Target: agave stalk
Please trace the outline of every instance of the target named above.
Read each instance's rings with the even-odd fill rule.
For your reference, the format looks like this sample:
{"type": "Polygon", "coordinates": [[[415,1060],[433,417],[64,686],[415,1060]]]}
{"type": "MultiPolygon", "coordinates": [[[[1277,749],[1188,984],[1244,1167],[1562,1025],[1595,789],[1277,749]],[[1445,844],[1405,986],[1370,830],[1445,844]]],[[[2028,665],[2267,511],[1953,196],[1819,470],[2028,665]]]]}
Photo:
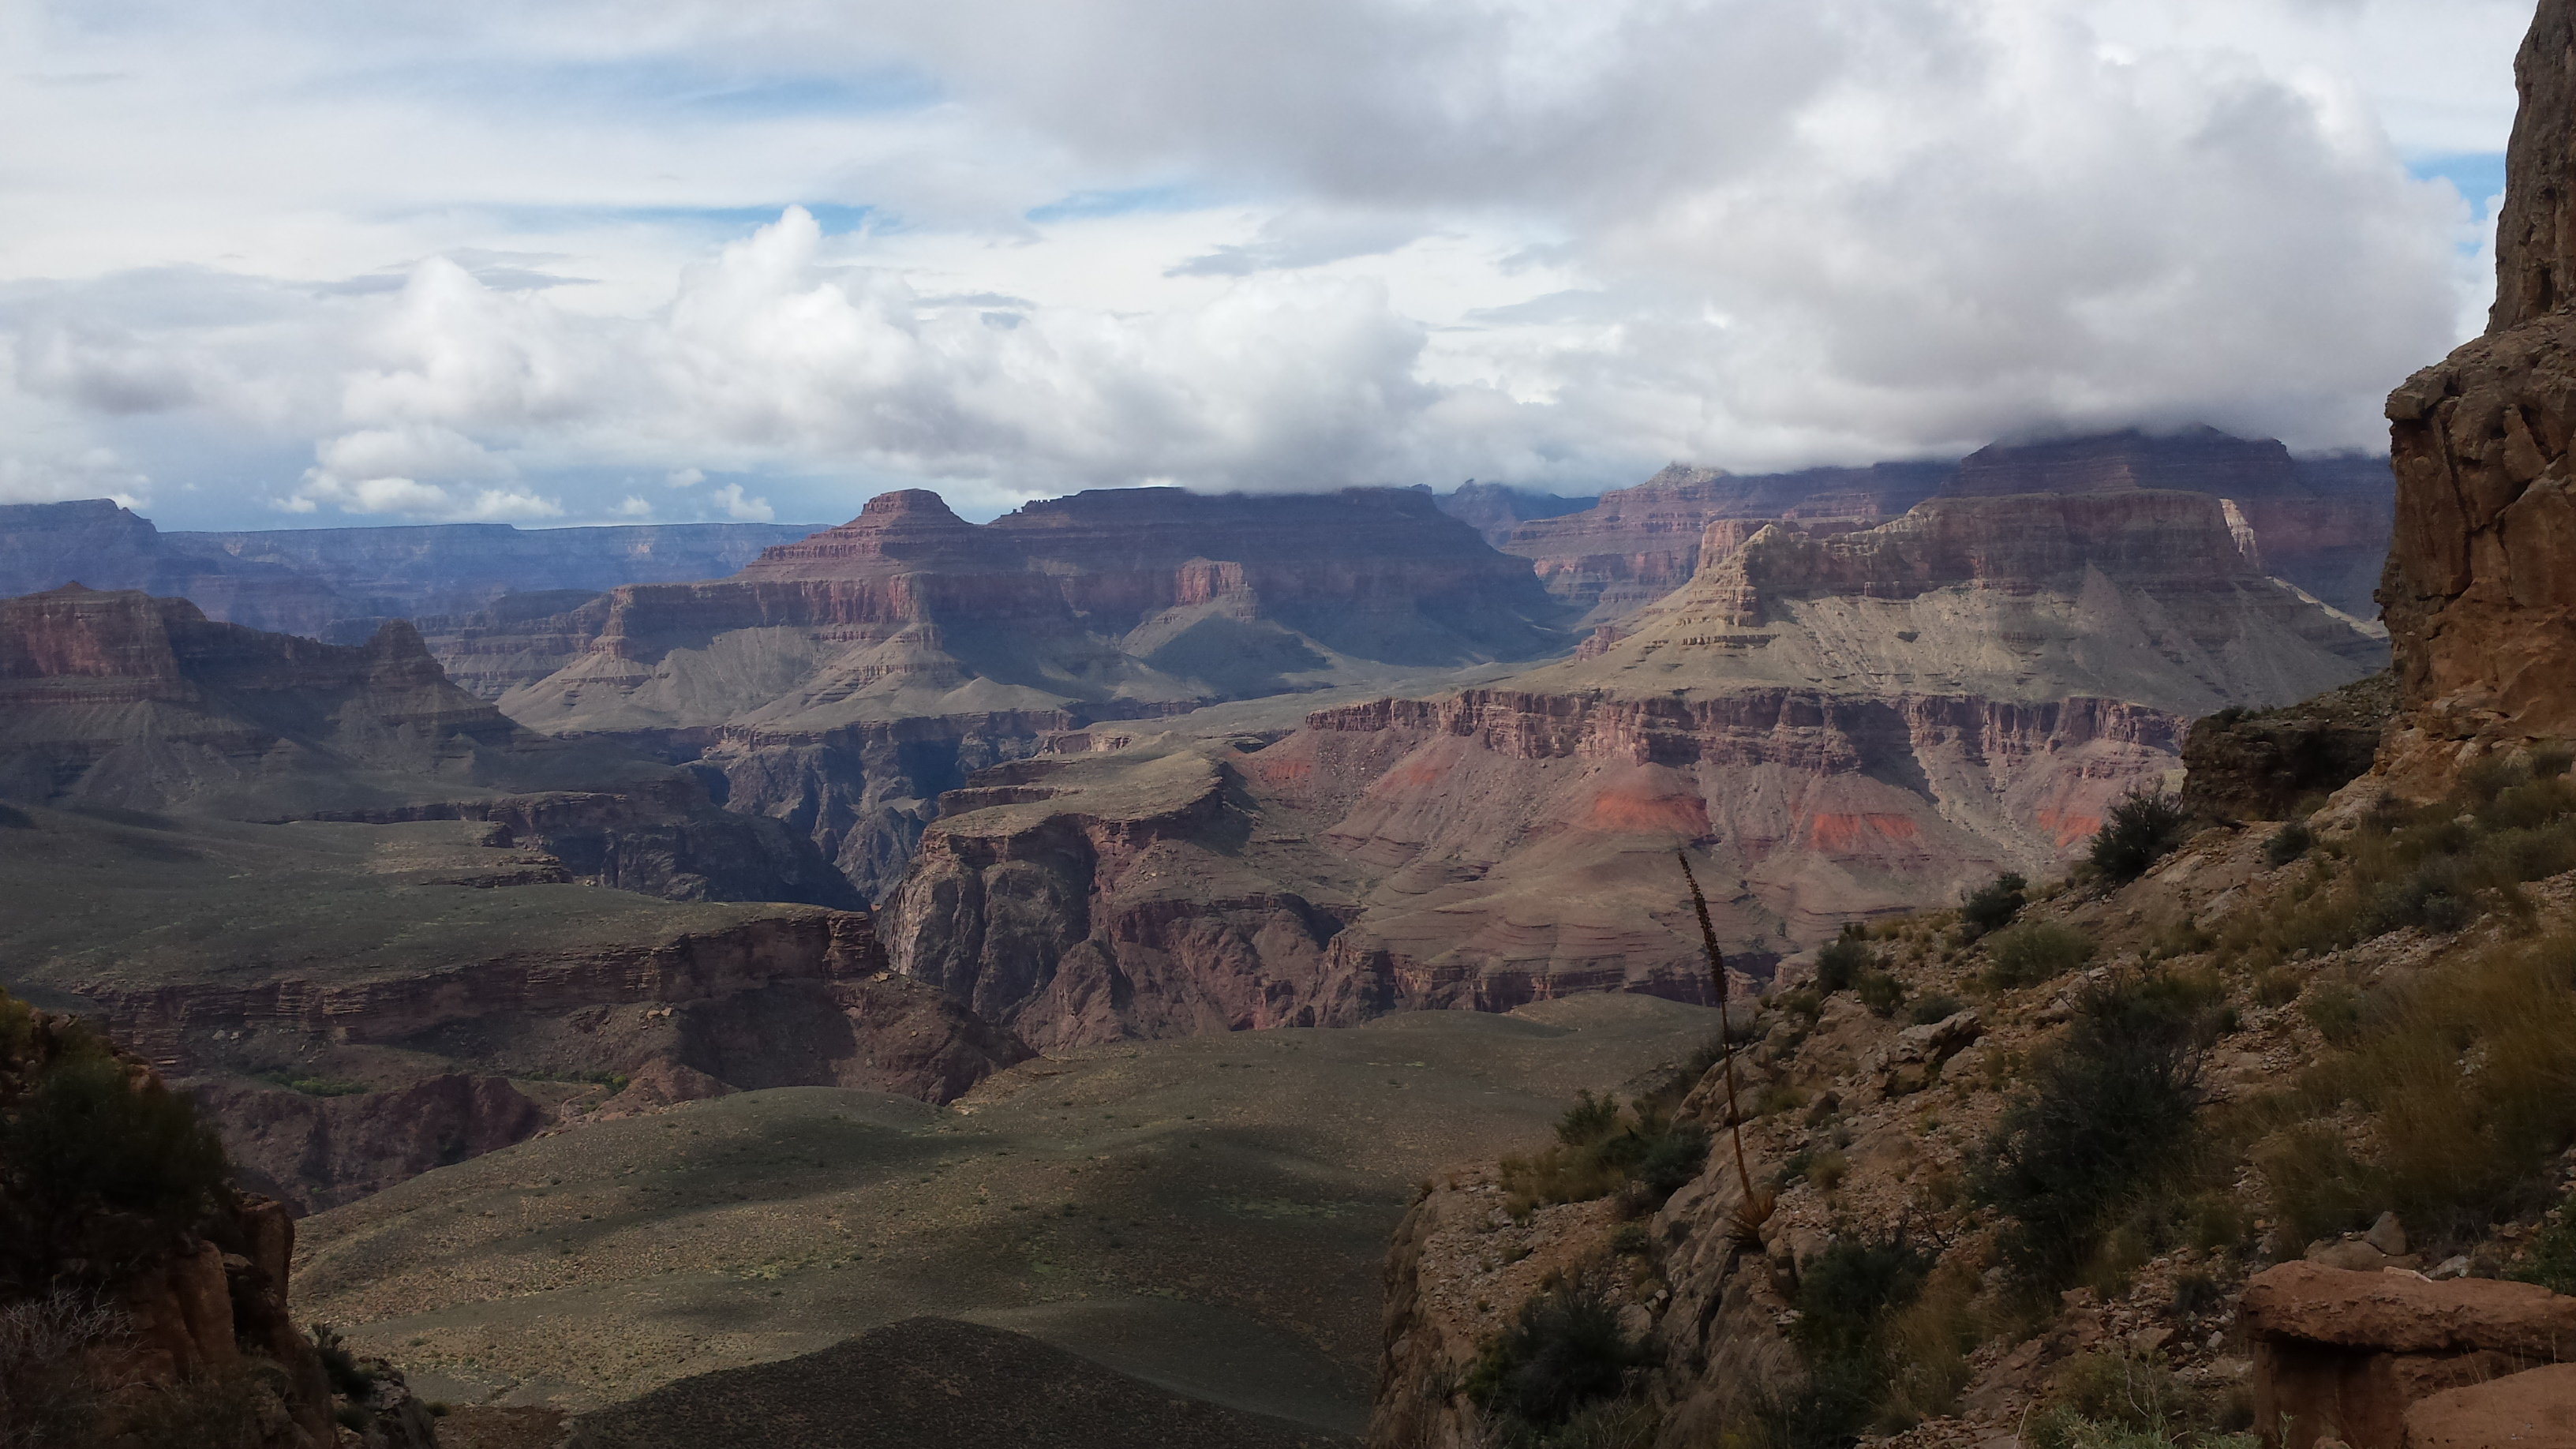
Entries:
{"type": "Polygon", "coordinates": [[[1743,1115],[1739,1106],[1735,1050],[1731,1038],[1730,987],[1705,897],[1684,851],[1676,850],[1676,857],[1688,884],[1720,1013],[1720,1044],[1727,1099],[1728,1124],[1741,1192],[1741,1204],[1734,1214],[1734,1232],[1738,1239],[1758,1241],[1759,1227],[1769,1218],[1775,1205],[1769,1192],[1757,1194],[1751,1182],[1741,1134],[1743,1115]]]}

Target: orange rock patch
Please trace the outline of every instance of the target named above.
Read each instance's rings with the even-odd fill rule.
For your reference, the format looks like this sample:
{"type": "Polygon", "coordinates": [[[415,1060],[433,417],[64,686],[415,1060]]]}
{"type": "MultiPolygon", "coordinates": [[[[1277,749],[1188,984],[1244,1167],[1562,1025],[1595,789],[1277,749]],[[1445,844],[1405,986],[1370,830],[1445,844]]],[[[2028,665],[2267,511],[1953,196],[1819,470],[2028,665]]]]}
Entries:
{"type": "Polygon", "coordinates": [[[1814,849],[1832,852],[1845,852],[1891,842],[1910,842],[1919,836],[1918,826],[1909,816],[1892,813],[1822,813],[1814,817],[1811,827],[1811,844],[1814,849]]]}
{"type": "Polygon", "coordinates": [[[1586,829],[1611,833],[1671,833],[1695,840],[1707,835],[1710,830],[1705,800],[1693,794],[1648,795],[1642,792],[1606,790],[1595,797],[1583,823],[1586,829]]]}

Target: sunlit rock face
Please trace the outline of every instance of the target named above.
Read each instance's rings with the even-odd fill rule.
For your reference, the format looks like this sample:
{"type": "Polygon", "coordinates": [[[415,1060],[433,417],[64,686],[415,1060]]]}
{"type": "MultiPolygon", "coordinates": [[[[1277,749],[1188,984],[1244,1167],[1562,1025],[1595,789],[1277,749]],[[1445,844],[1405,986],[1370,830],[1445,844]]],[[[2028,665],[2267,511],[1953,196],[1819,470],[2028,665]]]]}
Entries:
{"type": "Polygon", "coordinates": [[[2507,197],[2498,233],[2498,296],[2486,334],[2398,386],[2387,403],[2398,488],[2398,528],[2381,593],[2395,653],[2402,712],[2381,763],[2397,787],[2420,796],[2442,793],[2462,767],[2488,754],[2576,736],[2576,462],[2569,457],[2576,416],[2576,273],[2567,191],[2576,165],[2576,5],[2545,0],[2515,64],[2522,100],[2508,154],[2507,197]]]}

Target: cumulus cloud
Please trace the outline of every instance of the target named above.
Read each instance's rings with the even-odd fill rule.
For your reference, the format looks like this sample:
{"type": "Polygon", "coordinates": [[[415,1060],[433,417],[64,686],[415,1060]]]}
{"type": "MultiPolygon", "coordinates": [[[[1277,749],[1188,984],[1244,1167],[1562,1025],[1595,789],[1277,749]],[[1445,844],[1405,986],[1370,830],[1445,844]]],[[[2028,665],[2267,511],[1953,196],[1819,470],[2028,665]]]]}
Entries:
{"type": "Polygon", "coordinates": [[[204,471],[183,503],[395,518],[845,517],[870,490],[926,482],[987,510],[1039,492],[1150,481],[1253,490],[1494,478],[1571,490],[1623,483],[1676,456],[1744,469],[1954,452],[2030,429],[2204,420],[2313,447],[2376,445],[2385,388],[2454,343],[2480,304],[2472,204],[2411,159],[2501,147],[2525,0],[1640,0],[1210,6],[1188,0],[744,7],[698,1],[356,12],[291,1],[251,19],[146,1],[88,29],[66,19],[31,31],[38,58],[0,102],[81,144],[29,162],[18,276],[0,276],[0,415],[40,417],[14,467],[101,450],[204,471]],[[27,78],[106,69],[135,81],[49,88],[27,78]],[[223,152],[178,119],[222,106],[223,152]],[[242,461],[295,455],[312,464],[254,478],[242,461]]]}

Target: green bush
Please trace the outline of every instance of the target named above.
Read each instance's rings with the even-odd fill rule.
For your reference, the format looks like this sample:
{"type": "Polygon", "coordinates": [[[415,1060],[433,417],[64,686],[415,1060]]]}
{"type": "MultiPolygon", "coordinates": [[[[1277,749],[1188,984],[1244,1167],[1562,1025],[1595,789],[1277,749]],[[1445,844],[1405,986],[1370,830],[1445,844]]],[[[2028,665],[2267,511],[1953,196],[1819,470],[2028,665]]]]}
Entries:
{"type": "Polygon", "coordinates": [[[2006,1265],[2028,1289],[2055,1289],[2073,1280],[2094,1254],[2133,1192],[2164,1167],[2193,1131],[2204,987],[2153,973],[2085,991],[2065,1035],[2035,1066],[2032,1092],[2009,1105],[1968,1179],[1971,1194],[2011,1220],[2000,1239],[2006,1265]]]}
{"type": "Polygon", "coordinates": [[[2100,876],[2114,883],[2127,883],[2143,875],[2154,863],[2182,842],[2189,818],[2178,797],[2160,792],[2139,791],[2129,794],[2113,805],[2105,822],[2091,843],[2089,860],[2100,876]]]}
{"type": "Polygon", "coordinates": [[[1646,1346],[1621,1331],[1616,1307],[1604,1296],[1585,1287],[1567,1287],[1535,1296],[1523,1304],[1514,1324],[1486,1348],[1470,1371],[1464,1388],[1481,1409],[1515,1427],[1546,1429],[1560,1425],[1588,1406],[1618,1395],[1626,1371],[1651,1361],[1646,1346]]]}
{"type": "Polygon", "coordinates": [[[2095,954],[2095,943],[2081,931],[2055,922],[2035,921],[2013,927],[1994,935],[1988,946],[1989,968],[1986,976],[1992,985],[2002,988],[2019,988],[2040,984],[2081,966],[2095,954]]]}
{"type": "Polygon", "coordinates": [[[1883,1238],[1841,1237],[1802,1265],[1796,1304],[1800,1315],[1790,1331],[1809,1373],[1803,1393],[1771,1407],[1762,1417],[1774,1449],[1805,1449],[1844,1445],[1877,1421],[1899,1375],[1889,1333],[1893,1320],[1916,1301],[1932,1273],[1936,1254],[1900,1234],[1883,1238]]]}
{"type": "Polygon", "coordinates": [[[1932,1025],[1944,1020],[1963,1009],[1963,1003],[1955,996],[1945,992],[1934,992],[1916,999],[1908,1014],[1910,1025],[1932,1025]]]}
{"type": "Polygon", "coordinates": [[[1557,1143],[1534,1157],[1506,1157],[1501,1165],[1507,1210],[1517,1217],[1540,1205],[1599,1199],[1625,1190],[1634,1193],[1634,1207],[1650,1212],[1698,1175],[1706,1164],[1712,1137],[1702,1125],[1673,1120],[1663,1105],[1651,1098],[1639,1098],[1624,1115],[1612,1099],[1585,1092],[1559,1122],[1557,1143]]]}
{"type": "Polygon", "coordinates": [[[2026,903],[2027,880],[2019,874],[2006,872],[1988,884],[1965,895],[1960,910],[1961,919],[1970,929],[1970,939],[1999,930],[2010,923],[2026,903]]]}
{"type": "Polygon", "coordinates": [[[32,1090],[0,1110],[0,1288],[37,1289],[50,1279],[59,1261],[78,1259],[103,1276],[162,1247],[224,1200],[227,1165],[219,1142],[186,1099],[156,1084],[137,1085],[103,1044],[75,1038],[76,1045],[42,1069],[32,1090]]]}
{"type": "Polygon", "coordinates": [[[1874,970],[1863,974],[1857,985],[1857,997],[1872,1014],[1884,1018],[1892,1016],[1906,999],[1905,988],[1897,978],[1886,972],[1874,970]]]}
{"type": "Polygon", "coordinates": [[[2268,864],[2275,868],[2287,865],[2303,857],[2313,845],[2315,837],[2311,829],[2303,822],[2294,821],[2283,826],[2266,841],[2263,853],[2268,864]]]}
{"type": "Polygon", "coordinates": [[[2518,1281],[2537,1284],[2559,1294],[2576,1294],[2576,1212],[2562,1207],[2554,1220],[2532,1242],[2528,1257],[2512,1269],[2507,1276],[2518,1281]]]}
{"type": "Polygon", "coordinates": [[[1876,956],[1867,943],[1866,931],[1858,922],[1845,924],[1837,938],[1819,951],[1816,966],[1815,989],[1826,996],[1854,987],[1866,973],[1876,966],[1876,956]]]}

